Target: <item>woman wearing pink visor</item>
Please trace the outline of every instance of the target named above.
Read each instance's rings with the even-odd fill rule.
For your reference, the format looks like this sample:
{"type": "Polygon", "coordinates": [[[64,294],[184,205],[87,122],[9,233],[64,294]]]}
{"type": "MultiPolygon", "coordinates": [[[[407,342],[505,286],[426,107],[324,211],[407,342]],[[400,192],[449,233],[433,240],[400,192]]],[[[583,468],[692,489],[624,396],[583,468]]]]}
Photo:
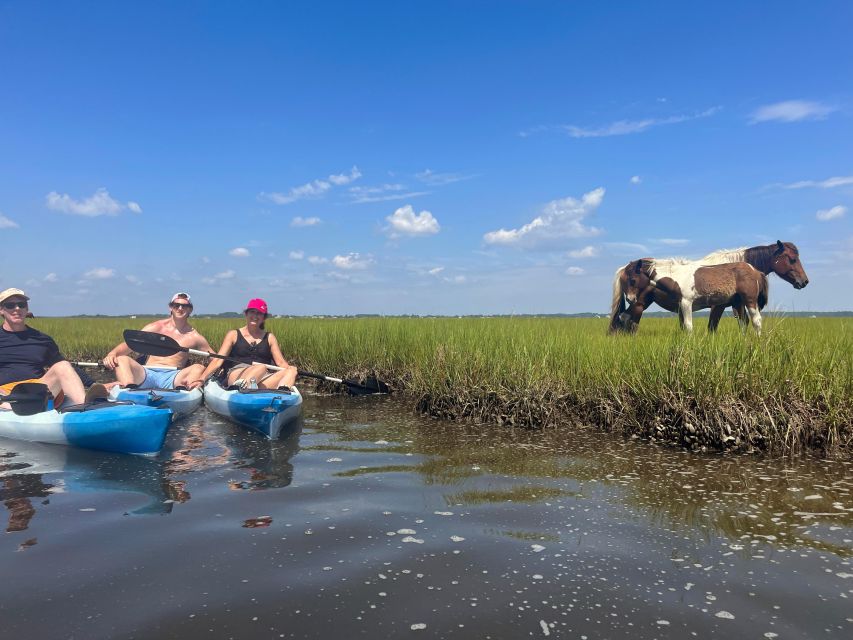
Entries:
{"type": "Polygon", "coordinates": [[[214,358],[203,373],[198,382],[204,383],[223,366],[227,367],[225,375],[228,386],[273,389],[293,386],[297,375],[297,369],[286,361],[282,354],[276,336],[264,329],[265,321],[268,315],[268,307],[264,300],[257,298],[249,301],[245,309],[246,325],[238,329],[229,331],[226,335],[218,352],[221,355],[239,359],[241,363],[235,364],[214,358]],[[270,371],[263,365],[268,364],[282,367],[284,371],[270,371]]]}

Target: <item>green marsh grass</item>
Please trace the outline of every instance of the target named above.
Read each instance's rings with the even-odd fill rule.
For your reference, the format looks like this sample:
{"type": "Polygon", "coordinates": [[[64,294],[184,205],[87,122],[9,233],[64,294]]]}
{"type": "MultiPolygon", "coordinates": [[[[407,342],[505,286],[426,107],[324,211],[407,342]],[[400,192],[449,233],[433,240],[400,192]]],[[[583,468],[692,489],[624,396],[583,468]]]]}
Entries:
{"type": "MultiPolygon", "coordinates": [[[[705,319],[698,319],[693,336],[681,333],[674,318],[646,318],[637,335],[606,335],[607,319],[513,318],[466,318],[447,318],[269,319],[266,324],[278,337],[286,357],[302,369],[343,377],[376,375],[419,410],[446,419],[478,421],[524,427],[593,426],[680,444],[690,448],[795,451],[803,448],[850,449],[853,438],[853,319],[764,317],[764,335],[742,334],[732,318],[724,319],[716,336],[707,334],[705,319]]],[[[53,336],[69,359],[95,359],[104,355],[120,338],[124,328],[141,328],[151,318],[40,318],[33,325],[53,336]]],[[[193,323],[216,349],[227,330],[242,325],[241,319],[195,319],[193,323]]]]}

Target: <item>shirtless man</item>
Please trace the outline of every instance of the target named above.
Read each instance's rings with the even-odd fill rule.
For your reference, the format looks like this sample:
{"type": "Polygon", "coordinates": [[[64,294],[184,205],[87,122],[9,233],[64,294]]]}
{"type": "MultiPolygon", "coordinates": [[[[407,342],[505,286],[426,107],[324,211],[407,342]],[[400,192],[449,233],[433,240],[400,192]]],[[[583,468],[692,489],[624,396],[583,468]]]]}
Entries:
{"type": "MultiPolygon", "coordinates": [[[[126,343],[122,342],[109,352],[103,359],[103,363],[107,368],[115,370],[117,382],[112,384],[123,386],[134,384],[143,389],[152,388],[170,389],[182,386],[192,389],[203,384],[199,379],[204,370],[204,365],[196,364],[186,367],[188,355],[184,350],[169,356],[149,356],[144,367],[129,356],[131,350],[126,343]]],[[[188,320],[193,308],[190,295],[180,292],[171,297],[170,304],[170,317],[147,324],[142,330],[169,336],[185,347],[209,352],[213,351],[207,340],[190,325],[188,320]]]]}
{"type": "MultiPolygon", "coordinates": [[[[0,315],[3,321],[0,330],[0,397],[9,393],[18,384],[25,382],[36,382],[45,384],[58,402],[62,392],[72,405],[83,403],[87,397],[82,382],[70,363],[65,360],[52,338],[26,325],[29,297],[20,289],[10,288],[0,292],[0,315]]],[[[8,408],[8,404],[2,404],[0,408],[8,408]]]]}

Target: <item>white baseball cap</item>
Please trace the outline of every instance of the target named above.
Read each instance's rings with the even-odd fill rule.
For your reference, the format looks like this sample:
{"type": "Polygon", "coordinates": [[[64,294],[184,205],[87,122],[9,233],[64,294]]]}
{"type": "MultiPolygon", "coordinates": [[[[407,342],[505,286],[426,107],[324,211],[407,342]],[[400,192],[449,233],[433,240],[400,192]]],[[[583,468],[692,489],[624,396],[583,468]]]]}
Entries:
{"type": "Polygon", "coordinates": [[[26,301],[30,299],[24,292],[24,291],[17,288],[8,288],[0,293],[0,304],[10,297],[17,296],[23,297],[26,301]]]}
{"type": "Polygon", "coordinates": [[[186,299],[191,305],[192,303],[191,296],[184,292],[178,292],[173,295],[170,300],[170,304],[174,302],[180,298],[186,299]]]}

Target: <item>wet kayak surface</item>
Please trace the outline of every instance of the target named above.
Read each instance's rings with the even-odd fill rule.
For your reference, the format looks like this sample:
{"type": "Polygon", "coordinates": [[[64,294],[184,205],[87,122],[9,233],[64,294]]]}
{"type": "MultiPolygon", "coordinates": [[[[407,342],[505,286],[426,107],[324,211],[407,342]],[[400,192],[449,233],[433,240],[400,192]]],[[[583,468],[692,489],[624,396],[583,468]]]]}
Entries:
{"type": "Polygon", "coordinates": [[[274,442],[233,425],[203,408],[171,426],[163,451],[153,459],[0,439],[0,497],[5,508],[0,549],[0,609],[4,637],[77,638],[324,638],[356,637],[471,638],[738,638],[847,638],[853,633],[853,461],[812,458],[775,459],[692,454],[586,430],[533,432],[443,423],[411,415],[390,397],[327,398],[306,393],[302,418],[274,442]]]}

